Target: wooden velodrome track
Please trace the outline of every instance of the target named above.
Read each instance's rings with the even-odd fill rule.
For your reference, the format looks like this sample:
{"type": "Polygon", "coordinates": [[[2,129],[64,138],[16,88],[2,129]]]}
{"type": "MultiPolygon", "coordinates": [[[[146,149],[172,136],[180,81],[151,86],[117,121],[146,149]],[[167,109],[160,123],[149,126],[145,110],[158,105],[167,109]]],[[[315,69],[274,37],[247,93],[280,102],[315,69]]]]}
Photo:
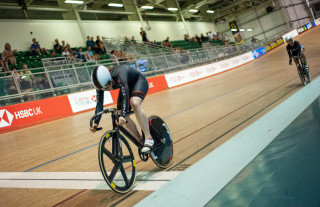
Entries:
{"type": "MultiPolygon", "coordinates": [[[[174,138],[174,154],[173,163],[168,171],[179,171],[184,170],[199,160],[279,104],[302,87],[294,65],[289,66],[285,44],[250,63],[228,72],[175,88],[147,96],[144,102],[144,108],[149,115],[154,114],[164,117],[174,138]]],[[[31,172],[100,172],[97,155],[98,148],[97,144],[103,132],[90,133],[88,129],[89,118],[93,115],[93,111],[88,112],[0,135],[0,147],[1,151],[0,160],[1,172],[22,172],[32,168],[31,172]],[[57,160],[55,159],[71,154],[71,155],[57,160]],[[79,150],[78,153],[70,154],[79,150]]],[[[0,206],[132,206],[154,191],[132,191],[122,196],[110,190],[81,190],[21,188],[0,188],[0,206]]],[[[307,59],[313,80],[320,75],[320,43],[318,39],[320,35],[320,27],[318,27],[295,38],[305,46],[307,59]]],[[[147,162],[140,162],[136,147],[131,144],[137,161],[137,171],[161,171],[151,160],[147,162]]],[[[105,115],[100,124],[106,130],[111,128],[110,117],[105,115]]]]}

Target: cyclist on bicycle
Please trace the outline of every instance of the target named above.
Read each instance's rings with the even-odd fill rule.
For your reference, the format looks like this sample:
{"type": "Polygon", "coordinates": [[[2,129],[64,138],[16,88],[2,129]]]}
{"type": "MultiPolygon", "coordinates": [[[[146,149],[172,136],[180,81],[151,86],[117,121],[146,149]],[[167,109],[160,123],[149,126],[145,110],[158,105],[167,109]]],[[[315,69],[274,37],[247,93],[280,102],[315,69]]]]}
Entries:
{"type": "MultiPolygon", "coordinates": [[[[285,38],[287,44],[288,44],[286,48],[289,56],[289,63],[291,66],[293,57],[298,56],[300,56],[305,65],[306,70],[309,72],[309,70],[304,53],[305,48],[297,41],[293,41],[293,38],[290,36],[289,36],[285,38]]],[[[294,58],[294,61],[297,66],[297,60],[298,59],[294,58]]]]}
{"type": "MultiPolygon", "coordinates": [[[[147,116],[145,112],[141,106],[149,88],[148,82],[142,73],[134,68],[132,68],[126,65],[121,65],[113,67],[106,68],[105,66],[99,65],[93,71],[91,76],[93,84],[96,89],[97,95],[97,103],[95,113],[96,114],[102,111],[103,109],[104,91],[108,91],[120,88],[117,103],[117,109],[120,110],[120,115],[118,125],[120,126],[124,126],[130,130],[136,137],[141,137],[137,129],[136,125],[127,114],[132,108],[135,114],[136,118],[144,133],[146,140],[145,138],[144,146],[141,152],[146,152],[150,151],[150,148],[155,144],[151,136],[147,116]]],[[[95,120],[95,122],[91,129],[90,127],[91,132],[95,132],[99,124],[101,117],[102,116],[98,116],[95,120]]]]}

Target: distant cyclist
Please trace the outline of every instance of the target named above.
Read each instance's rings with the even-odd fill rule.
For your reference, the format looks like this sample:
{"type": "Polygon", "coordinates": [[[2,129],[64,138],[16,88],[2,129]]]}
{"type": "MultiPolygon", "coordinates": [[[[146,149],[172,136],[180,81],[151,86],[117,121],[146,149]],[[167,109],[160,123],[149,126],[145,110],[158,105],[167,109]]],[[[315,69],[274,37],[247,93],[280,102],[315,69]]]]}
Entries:
{"type": "MultiPolygon", "coordinates": [[[[151,137],[147,116],[145,112],[141,106],[149,88],[148,82],[142,73],[134,68],[132,68],[126,65],[121,65],[113,67],[107,68],[101,65],[94,69],[91,76],[93,84],[97,90],[97,97],[96,114],[102,111],[103,109],[104,91],[109,91],[115,89],[120,89],[118,98],[117,103],[117,109],[120,110],[120,116],[118,124],[120,126],[124,126],[129,129],[129,131],[135,135],[135,137],[141,137],[137,129],[136,125],[127,114],[132,108],[135,114],[136,118],[144,133],[145,137],[144,147],[140,152],[148,152],[155,143],[151,137]]],[[[95,132],[99,124],[101,117],[102,116],[98,116],[95,120],[94,125],[89,129],[93,132],[95,132]]]]}
{"type": "MultiPolygon", "coordinates": [[[[287,44],[288,44],[286,48],[289,56],[289,63],[291,66],[293,57],[298,56],[300,56],[305,65],[307,72],[309,72],[309,68],[307,64],[306,58],[304,54],[304,52],[305,48],[297,41],[293,41],[293,38],[290,36],[289,36],[285,38],[287,44]]],[[[298,59],[294,58],[294,61],[297,66],[297,60],[298,59]]]]}

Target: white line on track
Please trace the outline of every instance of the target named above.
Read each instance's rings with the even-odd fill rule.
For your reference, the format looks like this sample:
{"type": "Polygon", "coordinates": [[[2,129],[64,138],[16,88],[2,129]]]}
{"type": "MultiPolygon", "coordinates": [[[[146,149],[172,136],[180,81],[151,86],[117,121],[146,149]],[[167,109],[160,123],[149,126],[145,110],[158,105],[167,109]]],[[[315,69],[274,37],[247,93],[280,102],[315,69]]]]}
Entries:
{"type": "MultiPolygon", "coordinates": [[[[110,190],[110,189],[104,180],[100,172],[0,172],[0,188],[32,188],[55,189],[85,189],[106,190],[110,190]]],[[[182,172],[178,171],[174,171],[172,172],[137,172],[135,187],[134,186],[133,190],[156,190],[174,178],[182,172]]],[[[117,175],[115,179],[117,181],[117,175]]]]}

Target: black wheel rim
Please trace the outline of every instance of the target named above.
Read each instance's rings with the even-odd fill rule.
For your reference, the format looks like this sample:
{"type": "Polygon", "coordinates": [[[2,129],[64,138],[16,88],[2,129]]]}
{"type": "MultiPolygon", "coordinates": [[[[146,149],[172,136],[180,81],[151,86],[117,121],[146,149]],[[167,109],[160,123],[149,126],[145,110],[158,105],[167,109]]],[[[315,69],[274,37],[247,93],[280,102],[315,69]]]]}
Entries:
{"type": "Polygon", "coordinates": [[[167,168],[172,163],[173,151],[173,144],[171,135],[169,130],[165,122],[159,117],[155,116],[151,116],[149,119],[150,129],[151,134],[155,142],[155,146],[160,143],[156,136],[154,130],[163,138],[164,138],[166,143],[162,144],[151,152],[150,155],[155,164],[162,168],[167,168]]]}
{"type": "Polygon", "coordinates": [[[99,162],[101,171],[104,178],[107,183],[111,189],[119,193],[125,193],[129,191],[133,187],[135,180],[136,175],[135,170],[135,162],[133,154],[131,149],[126,139],[121,136],[120,141],[121,139],[121,144],[122,148],[123,156],[117,158],[112,152],[112,137],[117,135],[115,131],[107,131],[101,139],[99,147],[99,162]]]}

